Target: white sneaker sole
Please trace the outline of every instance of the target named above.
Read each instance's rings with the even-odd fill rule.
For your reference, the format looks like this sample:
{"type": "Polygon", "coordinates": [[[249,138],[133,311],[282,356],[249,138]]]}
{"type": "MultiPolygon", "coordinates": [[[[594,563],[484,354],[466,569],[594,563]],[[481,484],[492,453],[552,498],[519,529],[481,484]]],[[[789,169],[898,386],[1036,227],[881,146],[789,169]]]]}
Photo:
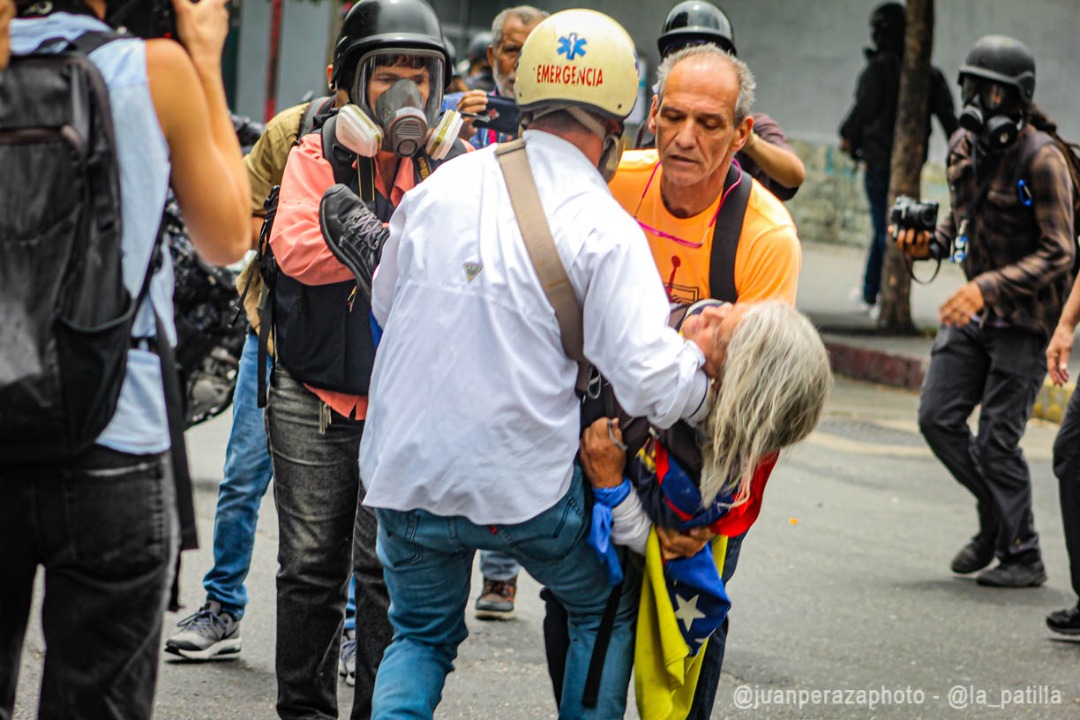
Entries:
{"type": "Polygon", "coordinates": [[[165,652],[185,659],[194,661],[229,660],[238,658],[241,651],[241,642],[239,638],[220,641],[203,650],[193,650],[171,646],[165,646],[165,652]]]}

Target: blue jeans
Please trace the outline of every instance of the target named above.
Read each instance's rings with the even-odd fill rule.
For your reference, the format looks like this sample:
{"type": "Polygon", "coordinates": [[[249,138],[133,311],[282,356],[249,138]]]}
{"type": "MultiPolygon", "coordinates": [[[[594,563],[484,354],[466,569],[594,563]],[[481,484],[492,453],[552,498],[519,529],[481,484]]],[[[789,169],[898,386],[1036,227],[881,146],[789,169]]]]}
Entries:
{"type": "MultiPolygon", "coordinates": [[[[624,603],[625,610],[617,613],[596,708],[583,708],[580,703],[596,633],[611,589],[604,568],[586,541],[588,527],[581,472],[576,469],[570,490],[557,504],[532,519],[516,525],[478,525],[460,516],[441,517],[419,509],[406,512],[378,509],[378,551],[392,599],[390,618],[395,634],[378,671],[373,702],[373,718],[432,718],[460,644],[468,635],[464,620],[474,554],[477,549],[497,550],[509,554],[563,603],[569,616],[571,638],[559,717],[581,719],[623,717],[632,662],[633,630],[636,603],[624,603]]],[[[623,587],[628,597],[636,594],[637,588],[623,587]]]]}
{"type": "Polygon", "coordinates": [[[506,581],[516,578],[520,571],[520,565],[513,557],[506,553],[494,551],[480,551],[480,569],[485,580],[506,581]]]}
{"type": "Polygon", "coordinates": [[[215,520],[213,546],[214,564],[203,580],[207,598],[220,603],[223,609],[239,620],[243,617],[248,598],[244,582],[249,571],[255,537],[259,506],[272,478],[272,463],[268,449],[262,409],[257,407],[258,338],[252,333],[248,333],[240,360],[233,402],[233,423],[227,446],[223,480],[220,484],[215,520]]]}
{"type": "Polygon", "coordinates": [[[47,648],[37,717],[46,720],[65,718],[137,719],[150,717],[157,676],[162,619],[173,577],[178,543],[174,481],[167,455],[130,455],[97,446],[75,460],[48,466],[0,467],[0,719],[11,719],[22,647],[30,611],[35,571],[40,564],[45,570],[45,593],[41,618],[47,648]]]}
{"type": "MultiPolygon", "coordinates": [[[[695,694],[687,720],[708,720],[711,716],[719,684],[726,647],[726,642],[729,626],[730,615],[714,633],[707,644],[695,694]]],[[[726,587],[734,573],[739,559],[742,542],[746,536],[746,532],[736,537],[729,538],[721,577],[726,587]]]]}
{"type": "Polygon", "coordinates": [[[864,185],[869,205],[873,231],[864,274],[863,293],[863,300],[870,305],[874,305],[880,292],[887,228],[888,198],[890,175],[889,165],[873,166],[868,165],[865,170],[864,185]]]}

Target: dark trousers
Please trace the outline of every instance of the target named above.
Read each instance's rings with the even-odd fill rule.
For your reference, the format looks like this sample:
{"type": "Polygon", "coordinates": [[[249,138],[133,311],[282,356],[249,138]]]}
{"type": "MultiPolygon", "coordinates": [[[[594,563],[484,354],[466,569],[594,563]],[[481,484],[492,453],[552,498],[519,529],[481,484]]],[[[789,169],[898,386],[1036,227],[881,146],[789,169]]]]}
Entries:
{"type": "Polygon", "coordinates": [[[352,719],[369,716],[376,668],[393,633],[387,616],[389,597],[375,553],[376,524],[373,512],[358,505],[361,500],[358,465],[359,447],[364,424],[332,412],[330,423],[320,432],[321,400],[289,375],[280,365],[275,366],[265,418],[274,471],[274,494],[279,520],[276,662],[278,687],[277,710],[281,718],[337,718],[337,672],[349,579],[352,572],[355,528],[357,548],[357,674],[352,719]]]}
{"type": "Polygon", "coordinates": [[[890,167],[886,165],[867,165],[865,170],[864,185],[870,211],[873,233],[868,251],[864,274],[863,293],[863,300],[870,305],[875,304],[880,291],[887,230],[888,196],[890,177],[890,167]]]}
{"type": "Polygon", "coordinates": [[[178,547],[175,490],[167,455],[129,455],[97,446],[75,460],[55,465],[27,467],[0,467],[0,719],[11,718],[36,569],[43,565],[46,585],[41,619],[47,648],[37,718],[149,719],[157,677],[161,628],[178,547]]]}
{"type": "Polygon", "coordinates": [[[979,521],[979,542],[994,543],[998,559],[1008,562],[1031,562],[1041,557],[1033,519],[1030,471],[1019,445],[1045,373],[1045,336],[1011,328],[978,327],[974,322],[959,328],[940,328],[921,395],[919,414],[920,429],[932,450],[954,477],[976,497],[979,521]],[[973,436],[966,422],[977,404],[980,408],[978,434],[973,436]]]}
{"type": "Polygon", "coordinates": [[[1063,423],[1055,441],[1053,451],[1053,469],[1059,483],[1060,501],[1066,546],[1070,564],[1071,581],[1074,592],[1080,597],[1080,393],[1074,392],[1070,400],[1063,423]]]}
{"type": "MultiPolygon", "coordinates": [[[[693,701],[688,716],[688,720],[708,720],[711,716],[717,693],[724,659],[730,618],[730,613],[722,625],[713,633],[707,644],[693,701]]],[[[746,532],[736,537],[729,538],[721,577],[726,587],[733,576],[739,559],[742,542],[746,536],[746,532]]]]}

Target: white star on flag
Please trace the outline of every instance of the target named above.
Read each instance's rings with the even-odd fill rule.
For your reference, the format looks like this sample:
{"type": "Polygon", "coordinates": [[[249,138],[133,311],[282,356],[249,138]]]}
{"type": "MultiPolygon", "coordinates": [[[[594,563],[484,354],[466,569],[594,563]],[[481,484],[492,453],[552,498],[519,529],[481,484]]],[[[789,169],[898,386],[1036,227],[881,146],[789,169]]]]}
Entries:
{"type": "Polygon", "coordinates": [[[684,624],[685,632],[689,632],[693,621],[697,619],[706,618],[705,614],[697,609],[697,603],[700,595],[694,595],[689,601],[684,599],[681,595],[675,594],[676,601],[678,606],[674,613],[675,617],[684,624]]]}

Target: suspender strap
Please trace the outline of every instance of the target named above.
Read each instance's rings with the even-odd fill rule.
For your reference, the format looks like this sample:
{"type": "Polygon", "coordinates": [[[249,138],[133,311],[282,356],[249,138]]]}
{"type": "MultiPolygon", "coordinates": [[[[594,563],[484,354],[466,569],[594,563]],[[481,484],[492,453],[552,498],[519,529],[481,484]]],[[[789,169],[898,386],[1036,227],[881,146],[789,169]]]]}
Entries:
{"type": "Polygon", "coordinates": [[[611,639],[622,592],[622,582],[613,587],[607,601],[595,641],[583,691],[582,706],[592,708],[596,706],[607,650],[611,639]]]}
{"type": "MultiPolygon", "coordinates": [[[[548,300],[555,311],[564,352],[584,369],[587,364],[583,351],[583,326],[582,311],[559,255],[546,218],[528,161],[523,140],[519,139],[511,142],[499,144],[495,152],[506,183],[517,222],[532,263],[548,300]]],[[[579,373],[579,386],[587,377],[587,370],[579,373]]]]}
{"type": "Polygon", "coordinates": [[[725,181],[724,193],[731,189],[731,194],[724,199],[715,221],[709,273],[710,291],[713,298],[733,303],[737,301],[738,295],[735,284],[735,261],[744,218],[753,183],[749,174],[744,173],[736,164],[732,163],[725,181]],[[731,188],[738,181],[738,186],[731,188]]]}

